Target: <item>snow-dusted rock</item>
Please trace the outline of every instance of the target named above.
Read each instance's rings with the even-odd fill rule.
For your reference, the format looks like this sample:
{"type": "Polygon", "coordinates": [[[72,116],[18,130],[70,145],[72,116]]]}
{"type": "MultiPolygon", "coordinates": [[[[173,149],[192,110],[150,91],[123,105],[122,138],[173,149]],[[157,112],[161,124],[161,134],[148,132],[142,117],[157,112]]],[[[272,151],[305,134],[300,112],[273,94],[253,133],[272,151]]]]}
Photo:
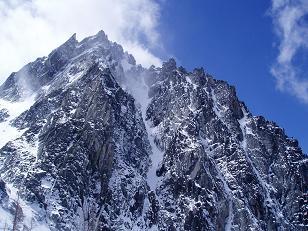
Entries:
{"type": "Polygon", "coordinates": [[[103,31],[78,43],[75,34],[47,57],[39,58],[11,75],[0,89],[0,228],[5,225],[11,229],[17,206],[21,207],[22,215],[18,222],[20,228],[36,230],[305,230],[307,226],[307,209],[308,161],[295,140],[286,136],[283,129],[261,117],[253,116],[236,95],[235,88],[220,80],[216,80],[201,68],[188,73],[183,67],[177,67],[175,60],[171,59],[160,67],[143,68],[119,45],[109,41],[103,31]]]}

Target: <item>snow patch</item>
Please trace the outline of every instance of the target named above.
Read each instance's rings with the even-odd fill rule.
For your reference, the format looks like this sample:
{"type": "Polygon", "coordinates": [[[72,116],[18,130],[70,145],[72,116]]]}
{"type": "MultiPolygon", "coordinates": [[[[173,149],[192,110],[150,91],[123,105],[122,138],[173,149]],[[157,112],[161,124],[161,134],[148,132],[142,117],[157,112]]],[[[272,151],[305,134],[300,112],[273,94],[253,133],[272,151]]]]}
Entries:
{"type": "Polygon", "coordinates": [[[22,113],[27,110],[34,104],[35,100],[35,95],[33,95],[21,101],[16,102],[12,102],[1,99],[0,100],[0,109],[5,109],[9,112],[9,116],[6,121],[0,123],[0,138],[1,136],[0,143],[0,148],[1,148],[8,142],[12,140],[14,140],[21,136],[23,132],[23,130],[19,130],[11,125],[11,121],[17,117],[22,113]]]}
{"type": "MultiPolygon", "coordinates": [[[[19,197],[19,190],[11,184],[7,183],[6,186],[9,198],[9,202],[12,203],[18,203],[22,211],[23,217],[22,221],[20,223],[20,227],[27,226],[28,228],[32,227],[32,229],[30,230],[37,231],[50,231],[46,223],[36,218],[41,216],[42,215],[40,211],[41,209],[34,205],[32,205],[19,197]]],[[[14,219],[14,215],[12,214],[7,210],[0,207],[0,229],[7,228],[7,230],[12,230],[13,221],[14,219]]]]}
{"type": "Polygon", "coordinates": [[[146,129],[148,135],[148,139],[151,146],[152,152],[151,157],[150,155],[151,161],[151,165],[148,171],[147,177],[147,181],[149,186],[151,190],[155,192],[155,189],[159,181],[159,177],[156,175],[156,171],[159,165],[163,159],[164,152],[159,149],[155,143],[155,138],[157,135],[157,128],[151,126],[150,122],[145,120],[147,107],[151,101],[151,100],[148,96],[149,89],[145,82],[144,83],[144,78],[140,78],[136,79],[132,78],[128,81],[127,86],[128,90],[134,97],[139,104],[146,129]]]}
{"type": "Polygon", "coordinates": [[[76,81],[82,77],[85,73],[85,71],[81,71],[75,74],[68,74],[69,80],[68,78],[69,84],[70,84],[76,81]]]}
{"type": "MultiPolygon", "coordinates": [[[[233,202],[233,193],[229,186],[228,185],[226,179],[229,175],[230,178],[231,174],[225,169],[223,169],[223,166],[214,164],[217,174],[217,176],[222,183],[224,188],[224,191],[226,194],[228,202],[229,215],[226,220],[225,223],[225,231],[230,231],[232,227],[233,219],[234,221],[233,202]],[[221,173],[224,172],[224,174],[221,173]]],[[[206,153],[211,157],[212,151],[211,151],[209,143],[212,141],[210,140],[206,140],[200,136],[201,143],[206,153]]]]}
{"type": "Polygon", "coordinates": [[[219,119],[223,118],[224,114],[228,109],[227,107],[220,104],[215,94],[213,88],[211,91],[211,97],[213,101],[213,109],[216,115],[219,119]]]}
{"type": "Polygon", "coordinates": [[[148,133],[148,136],[150,144],[152,148],[151,161],[152,163],[149,169],[147,176],[147,181],[152,191],[155,191],[155,187],[156,188],[159,181],[159,177],[156,175],[156,171],[158,168],[163,159],[164,152],[158,149],[158,148],[154,141],[155,133],[154,133],[152,128],[150,127],[148,123],[146,123],[146,129],[148,133]]]}

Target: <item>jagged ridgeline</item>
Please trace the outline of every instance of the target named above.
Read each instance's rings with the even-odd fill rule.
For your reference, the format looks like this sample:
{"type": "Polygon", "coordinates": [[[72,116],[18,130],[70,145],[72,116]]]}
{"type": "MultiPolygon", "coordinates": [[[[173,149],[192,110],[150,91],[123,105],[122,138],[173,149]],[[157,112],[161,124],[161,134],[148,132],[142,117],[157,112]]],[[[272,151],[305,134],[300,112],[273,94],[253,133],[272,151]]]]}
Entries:
{"type": "Polygon", "coordinates": [[[282,128],[260,116],[253,116],[244,104],[237,98],[235,88],[223,81],[217,80],[200,68],[190,72],[178,66],[172,58],[160,67],[145,68],[136,64],[134,57],[124,51],[120,45],[109,41],[103,31],[78,43],[75,35],[46,57],[40,58],[11,74],[0,88],[0,229],[11,230],[59,230],[63,231],[134,230],[290,230],[307,230],[308,224],[307,186],[308,182],[308,162],[295,139],[287,137],[282,128]]]}

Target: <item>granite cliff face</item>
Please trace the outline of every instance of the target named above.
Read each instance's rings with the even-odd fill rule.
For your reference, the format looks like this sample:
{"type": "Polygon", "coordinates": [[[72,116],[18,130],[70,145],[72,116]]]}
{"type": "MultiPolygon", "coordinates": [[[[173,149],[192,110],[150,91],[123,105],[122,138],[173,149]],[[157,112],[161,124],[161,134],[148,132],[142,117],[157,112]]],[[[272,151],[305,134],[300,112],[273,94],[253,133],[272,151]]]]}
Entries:
{"type": "Polygon", "coordinates": [[[279,126],[259,116],[253,116],[242,101],[238,99],[234,88],[223,81],[217,80],[200,68],[188,73],[183,67],[178,67],[172,58],[160,67],[144,68],[136,63],[133,57],[124,51],[120,45],[110,42],[103,31],[78,43],[74,35],[64,44],[50,53],[48,57],[39,58],[11,75],[0,89],[0,226],[12,229],[15,220],[15,230],[218,230],[306,230],[308,225],[307,187],[308,183],[308,162],[295,139],[289,138],[279,126]]]}

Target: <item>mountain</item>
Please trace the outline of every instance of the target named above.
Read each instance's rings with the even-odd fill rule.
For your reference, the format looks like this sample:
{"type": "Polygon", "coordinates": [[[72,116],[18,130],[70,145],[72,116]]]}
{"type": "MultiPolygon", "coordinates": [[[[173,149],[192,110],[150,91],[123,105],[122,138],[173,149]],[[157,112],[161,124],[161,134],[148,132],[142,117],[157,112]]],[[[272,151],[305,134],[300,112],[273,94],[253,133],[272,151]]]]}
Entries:
{"type": "Polygon", "coordinates": [[[308,224],[308,160],[296,140],[287,136],[282,128],[260,116],[253,116],[243,102],[238,99],[235,88],[224,81],[215,79],[201,68],[188,72],[182,67],[178,67],[174,59],[170,59],[160,67],[145,68],[137,64],[133,56],[124,51],[120,45],[110,41],[101,30],[98,34],[78,42],[75,35],[48,55],[28,64],[17,72],[12,73],[0,88],[0,227],[9,230],[94,230],[284,230],[307,230],[308,224]]]}

